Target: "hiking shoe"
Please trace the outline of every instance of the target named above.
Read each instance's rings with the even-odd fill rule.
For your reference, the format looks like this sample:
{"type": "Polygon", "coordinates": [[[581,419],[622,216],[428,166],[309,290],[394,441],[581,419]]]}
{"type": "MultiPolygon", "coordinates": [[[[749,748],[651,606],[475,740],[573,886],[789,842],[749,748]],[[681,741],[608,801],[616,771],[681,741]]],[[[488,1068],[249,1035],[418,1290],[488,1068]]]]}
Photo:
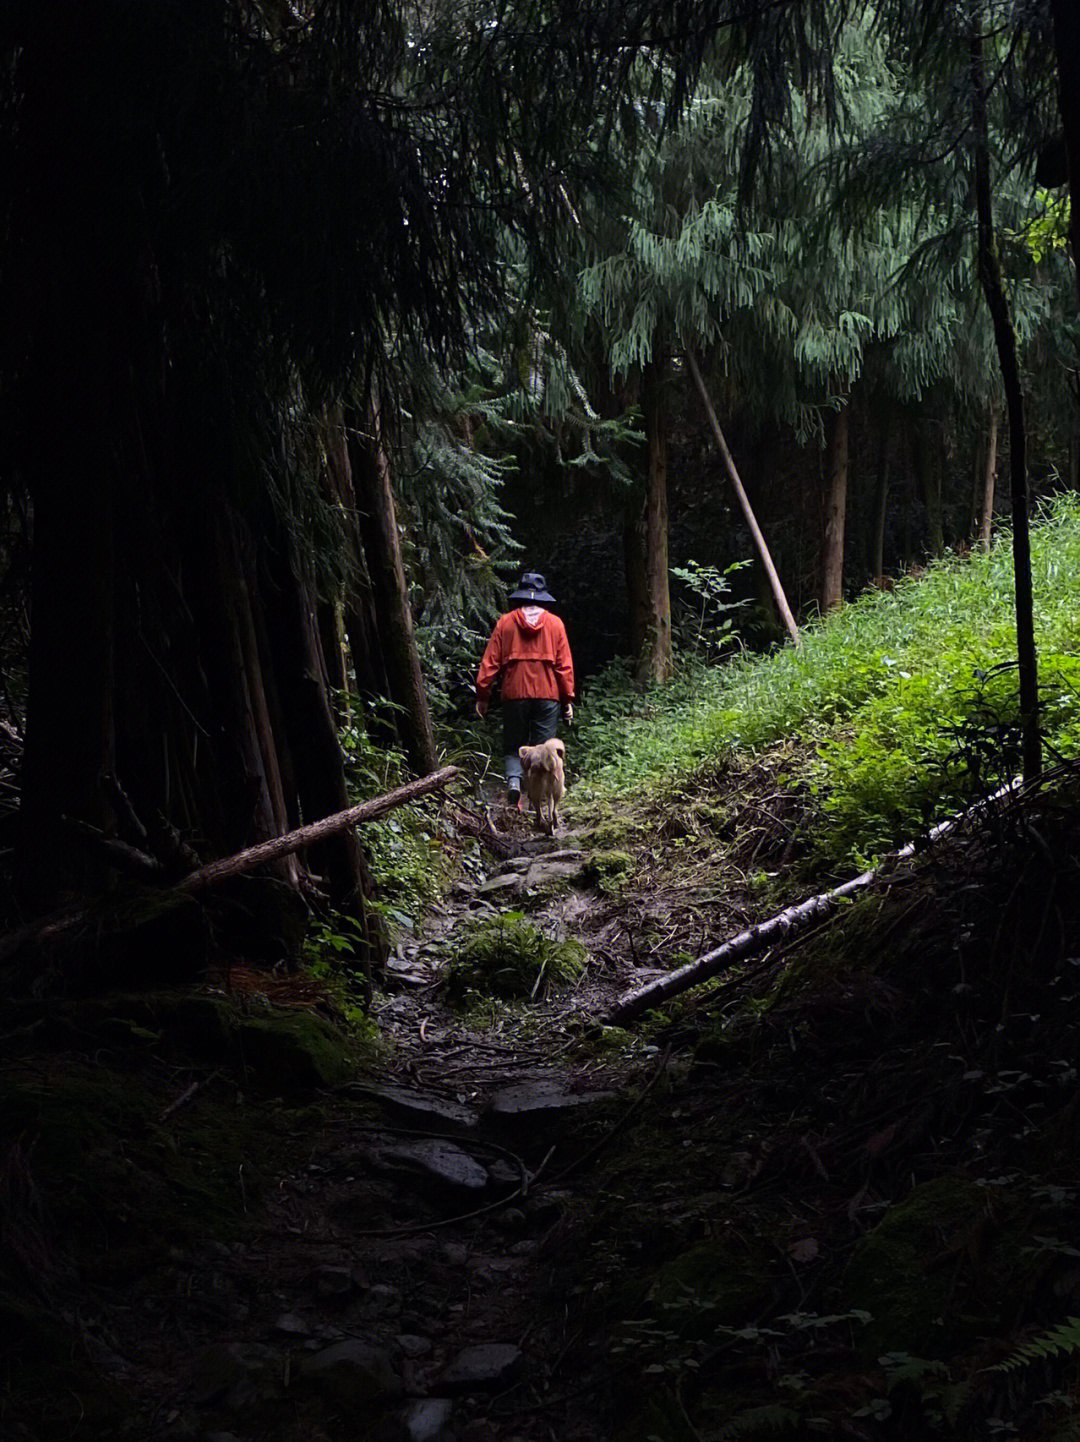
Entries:
{"type": "Polygon", "coordinates": [[[510,785],[507,790],[506,799],[507,805],[512,808],[517,808],[519,804],[521,795],[520,789],[510,785]]]}

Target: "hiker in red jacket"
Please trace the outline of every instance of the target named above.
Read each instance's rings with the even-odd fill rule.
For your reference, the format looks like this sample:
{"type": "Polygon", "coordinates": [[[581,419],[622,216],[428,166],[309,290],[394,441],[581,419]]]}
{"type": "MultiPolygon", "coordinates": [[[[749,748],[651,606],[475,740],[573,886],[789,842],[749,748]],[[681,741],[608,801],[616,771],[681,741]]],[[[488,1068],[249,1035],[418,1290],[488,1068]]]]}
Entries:
{"type": "Polygon", "coordinates": [[[504,763],[508,803],[515,806],[520,798],[523,771],[517,748],[523,745],[537,745],[555,736],[560,713],[569,725],[573,715],[574,673],[570,649],[563,621],[543,607],[555,602],[547,590],[544,575],[525,573],[509,600],[519,606],[499,617],[484,653],[476,680],[476,712],[481,719],[486,715],[494,682],[501,676],[504,763]]]}

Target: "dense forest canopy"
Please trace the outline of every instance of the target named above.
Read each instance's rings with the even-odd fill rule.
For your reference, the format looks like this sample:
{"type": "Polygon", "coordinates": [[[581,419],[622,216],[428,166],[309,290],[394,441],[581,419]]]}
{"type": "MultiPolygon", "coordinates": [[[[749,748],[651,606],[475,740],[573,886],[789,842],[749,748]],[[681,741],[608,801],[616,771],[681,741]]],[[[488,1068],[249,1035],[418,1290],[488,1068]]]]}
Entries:
{"type": "MultiPolygon", "coordinates": [[[[595,611],[606,650],[634,655],[642,678],[663,683],[674,667],[671,564],[721,569],[754,553],[758,640],[778,635],[777,604],[789,621],[837,606],[867,580],[988,537],[996,503],[1022,538],[1029,472],[1040,486],[1075,485],[1080,461],[1076,292],[1065,184],[1079,162],[1076,18],[1067,0],[814,0],[810,3],[353,3],[96,4],[9,5],[2,25],[3,330],[4,702],[17,778],[18,916],[106,879],[113,863],[71,836],[71,821],[115,838],[136,818],[204,854],[224,854],[343,808],[351,796],[340,730],[347,691],[363,698],[367,741],[402,751],[416,774],[436,769],[440,734],[515,567],[548,551],[571,610],[595,611]],[[738,515],[716,499],[704,534],[697,518],[704,494],[722,495],[713,430],[741,495],[738,515]],[[612,543],[598,571],[581,545],[585,515],[612,543]],[[1009,502],[993,492],[1000,456],[1012,465],[1009,502]]],[[[356,837],[346,832],[309,859],[336,903],[361,913],[372,884],[356,837]]],[[[1035,671],[1019,556],[1022,710],[1035,728],[1035,671]]],[[[286,859],[282,879],[302,885],[305,869],[286,859]]]]}

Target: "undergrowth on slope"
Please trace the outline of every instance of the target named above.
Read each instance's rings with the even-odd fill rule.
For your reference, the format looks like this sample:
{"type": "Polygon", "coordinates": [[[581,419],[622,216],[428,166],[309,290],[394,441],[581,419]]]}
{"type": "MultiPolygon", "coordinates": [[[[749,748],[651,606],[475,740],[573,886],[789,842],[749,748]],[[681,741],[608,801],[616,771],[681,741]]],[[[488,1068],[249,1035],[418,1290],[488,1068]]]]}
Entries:
{"type": "MultiPolygon", "coordinates": [[[[945,559],[931,566],[923,579],[901,581],[893,593],[869,591],[839,612],[804,629],[801,649],[786,647],[764,657],[743,655],[715,669],[685,660],[675,681],[666,688],[635,689],[624,664],[615,664],[589,686],[573,741],[575,768],[583,777],[572,800],[596,810],[642,788],[678,791],[725,755],[761,752],[784,738],[796,738],[812,756],[807,782],[824,821],[815,839],[823,860],[862,862],[1013,775],[1020,764],[1011,546],[1002,534],[989,555],[945,559]]],[[[1044,732],[1051,755],[1072,758],[1080,749],[1080,498],[1060,497],[1032,529],[1032,559],[1044,732]]]]}

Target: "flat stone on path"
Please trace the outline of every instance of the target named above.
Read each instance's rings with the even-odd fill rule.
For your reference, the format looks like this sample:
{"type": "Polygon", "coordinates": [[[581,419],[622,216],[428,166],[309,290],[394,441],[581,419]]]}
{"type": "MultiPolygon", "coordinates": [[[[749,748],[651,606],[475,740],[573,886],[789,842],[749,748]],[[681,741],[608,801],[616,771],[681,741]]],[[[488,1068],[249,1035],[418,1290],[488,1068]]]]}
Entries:
{"type": "Polygon", "coordinates": [[[564,882],[571,883],[583,879],[585,868],[584,859],[578,854],[577,859],[558,859],[553,856],[540,859],[533,862],[525,874],[525,886],[528,890],[564,882]]]}
{"type": "Polygon", "coordinates": [[[481,1192],[488,1185],[488,1172],[476,1159],[450,1141],[423,1138],[415,1141],[405,1140],[373,1149],[371,1155],[376,1165],[432,1183],[445,1190],[472,1193],[481,1192]]]}
{"type": "Polygon", "coordinates": [[[492,877],[477,888],[476,896],[488,898],[495,896],[510,897],[518,895],[523,888],[524,883],[523,876],[518,874],[507,874],[492,877]]]}
{"type": "Polygon", "coordinates": [[[521,1368],[523,1354],[517,1345],[502,1343],[485,1343],[470,1346],[462,1350],[447,1367],[439,1381],[440,1386],[454,1393],[498,1388],[516,1380],[521,1368]]]}
{"type": "Polygon", "coordinates": [[[607,1100],[613,1093],[605,1091],[586,1093],[569,1093],[558,1081],[542,1079],[537,1081],[520,1083],[499,1090],[492,1097],[491,1112],[494,1117],[506,1120],[524,1120],[548,1118],[582,1106],[607,1100]]]}
{"type": "Polygon", "coordinates": [[[466,1105],[428,1093],[390,1084],[371,1084],[353,1088],[378,1100],[387,1110],[403,1119],[422,1123],[427,1130],[472,1130],[478,1123],[478,1113],[466,1105]]]}
{"type": "Polygon", "coordinates": [[[436,1442],[444,1433],[452,1411],[452,1401],[446,1398],[425,1398],[415,1402],[405,1409],[403,1420],[410,1442],[436,1442]]]}

